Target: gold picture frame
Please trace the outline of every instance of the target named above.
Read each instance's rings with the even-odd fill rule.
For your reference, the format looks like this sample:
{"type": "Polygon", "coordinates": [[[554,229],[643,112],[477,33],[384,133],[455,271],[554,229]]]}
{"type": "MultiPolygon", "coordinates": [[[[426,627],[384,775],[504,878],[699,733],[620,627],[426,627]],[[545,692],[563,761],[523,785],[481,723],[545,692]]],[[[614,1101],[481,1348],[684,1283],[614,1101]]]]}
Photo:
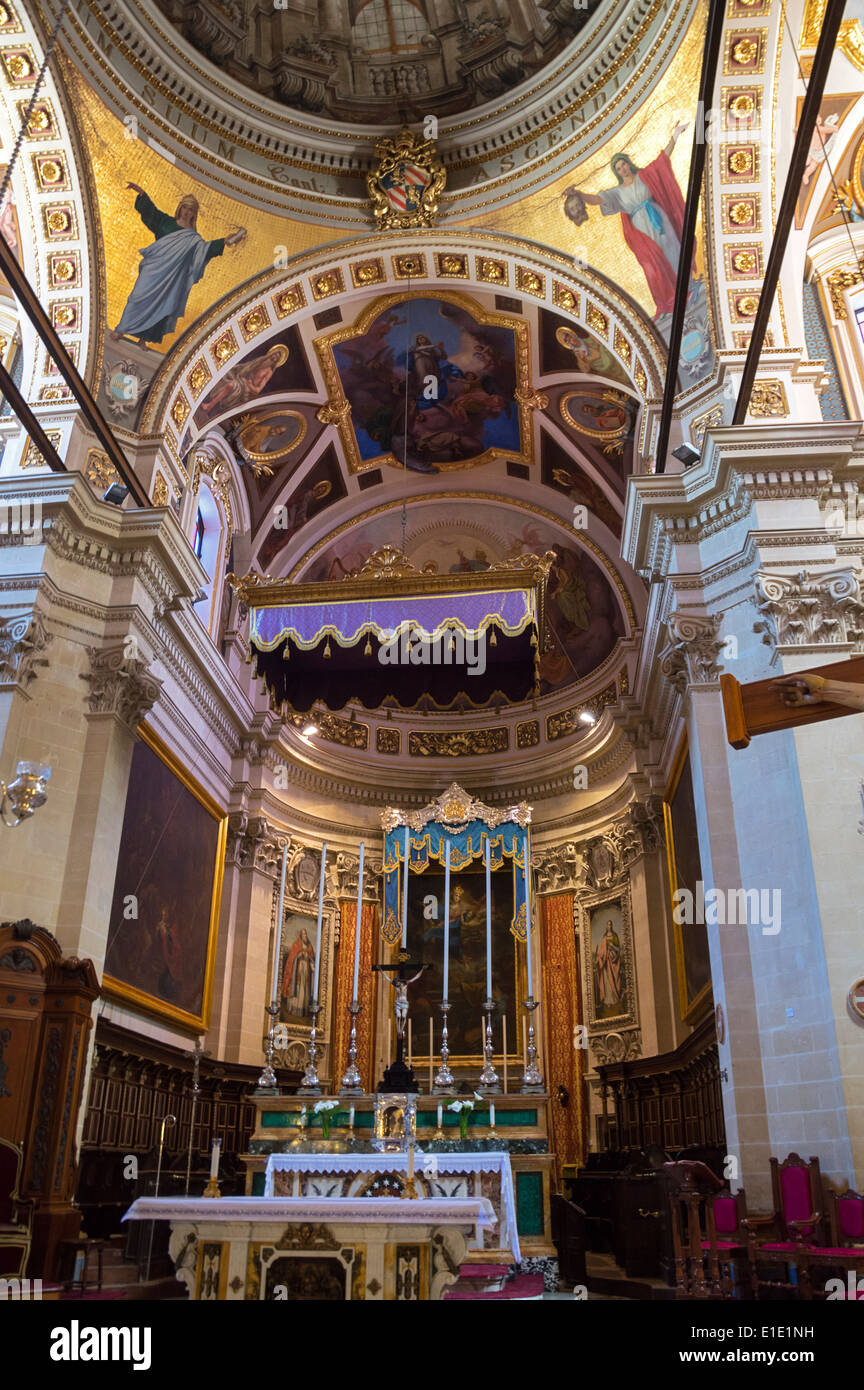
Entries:
{"type": "MultiPolygon", "coordinates": [[[[146,1013],[170,1022],[197,1035],[209,1028],[227,835],[228,815],[199,784],[157,734],[143,722],[137,730],[141,744],[147,747],[181,785],[200,805],[216,823],[214,862],[210,885],[210,900],[200,1010],[196,1011],[181,1007],[111,972],[108,967],[112,946],[112,928],[110,922],[106,952],[106,967],[102,982],[103,995],[130,1004],[146,1013]]],[[[115,882],[115,904],[117,899],[121,862],[119,852],[115,882]]],[[[130,814],[129,788],[124,816],[124,830],[130,814]]],[[[140,816],[140,811],[135,809],[136,821],[140,816]]],[[[116,920],[112,909],[112,921],[116,920]]]]}
{"type": "Polygon", "coordinates": [[[676,896],[680,886],[676,864],[675,834],[673,820],[674,802],[685,768],[689,768],[689,742],[685,732],[677,751],[663,799],[663,811],[666,846],[667,873],[670,897],[670,909],[674,940],[679,1009],[682,1021],[691,1025],[699,1023],[713,1008],[713,994],[709,954],[708,961],[709,974],[707,983],[693,993],[689,987],[687,961],[682,924],[675,920],[676,896]]]}
{"type": "Polygon", "coordinates": [[[314,343],[328,396],[328,415],[336,424],[350,475],[385,466],[403,469],[403,463],[390,451],[369,459],[362,459],[352,423],[350,403],[345,393],[333,349],[343,343],[362,336],[384,312],[410,300],[435,299],[456,305],[471,315],[476,323],[508,329],[513,334],[516,383],[514,399],[518,414],[521,449],[514,450],[491,446],[472,459],[437,462],[439,472],[475,468],[497,459],[517,462],[530,467],[535,461],[533,411],[541,405],[541,399],[530,384],[530,336],[527,322],[513,315],[485,309],[469,294],[435,285],[423,290],[396,291],[379,297],[363,308],[354,321],[316,339],[314,343]]]}

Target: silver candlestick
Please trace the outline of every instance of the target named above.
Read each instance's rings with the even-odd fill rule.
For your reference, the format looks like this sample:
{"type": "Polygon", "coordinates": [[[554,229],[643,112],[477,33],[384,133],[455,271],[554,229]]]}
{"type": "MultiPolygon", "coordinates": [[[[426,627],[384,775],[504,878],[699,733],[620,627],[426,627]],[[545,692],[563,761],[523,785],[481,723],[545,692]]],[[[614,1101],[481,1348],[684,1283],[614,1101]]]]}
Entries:
{"type": "Polygon", "coordinates": [[[535,1031],[532,1020],[533,1013],[539,1006],[539,1001],[530,996],[524,1002],[524,1006],[528,1014],[528,1028],[527,1057],[520,1089],[521,1093],[543,1093],[545,1089],[542,1076],[536,1064],[537,1051],[534,1042],[535,1031]]]}
{"type": "Polygon", "coordinates": [[[297,1091],[312,1095],[321,1095],[321,1089],[315,1063],[318,1050],[316,1044],[316,1038],[318,1017],[321,1011],[321,1007],[316,999],[310,1010],[313,1020],[308,1043],[308,1059],[303,1078],[297,1091]]]}
{"type": "Polygon", "coordinates": [[[441,1065],[435,1077],[433,1089],[433,1094],[455,1094],[454,1079],[448,1065],[449,1054],[448,1041],[447,1015],[451,1007],[450,1003],[445,1001],[441,1003],[442,1021],[441,1065]]]}
{"type": "Polygon", "coordinates": [[[275,1021],[280,1009],[279,1001],[274,1001],[271,1005],[265,1006],[265,1010],[271,1019],[271,1025],[267,1037],[267,1045],[265,1051],[265,1066],[258,1080],[257,1093],[280,1094],[278,1087],[276,1074],[273,1068],[273,1060],[275,1048],[275,1021]]]}
{"type": "Polygon", "coordinates": [[[349,1039],[348,1066],[342,1078],[340,1090],[340,1095],[351,1094],[360,1095],[365,1094],[362,1089],[361,1077],[356,1065],[357,1049],[356,1021],[362,1007],[355,1000],[347,1007],[352,1020],[349,1039]]]}
{"type": "Polygon", "coordinates": [[[487,999],[482,1006],[486,1016],[484,1055],[485,1063],[479,1078],[479,1088],[485,1093],[497,1094],[501,1092],[501,1087],[498,1076],[494,1069],[493,1058],[492,1014],[494,1009],[494,1003],[493,999],[487,999]]]}

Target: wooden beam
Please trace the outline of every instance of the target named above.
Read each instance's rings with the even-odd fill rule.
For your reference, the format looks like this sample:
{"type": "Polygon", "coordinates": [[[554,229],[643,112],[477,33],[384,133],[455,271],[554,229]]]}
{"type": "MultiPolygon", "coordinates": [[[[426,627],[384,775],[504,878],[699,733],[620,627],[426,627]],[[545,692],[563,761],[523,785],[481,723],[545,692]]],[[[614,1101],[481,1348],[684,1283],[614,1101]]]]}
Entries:
{"type": "Polygon", "coordinates": [[[54,472],[67,472],[66,466],[29,405],[23,397],[11,376],[0,362],[0,394],[7,399],[12,410],[20,421],[29,437],[38,449],[48,467],[54,472]]]}
{"type": "Polygon", "coordinates": [[[728,742],[736,749],[747,748],[753,736],[856,714],[855,710],[849,706],[826,700],[814,705],[789,706],[784,703],[780,685],[805,674],[815,674],[828,679],[864,684],[864,655],[846,660],[809,668],[807,672],[796,672],[744,684],[728,673],[721,674],[720,682],[728,742]]]}
{"type": "Polygon", "coordinates": [[[20,304],[74,396],[89,427],[100,443],[135,501],[141,507],[153,506],[131,465],[120,448],[89,390],[76,368],[4,237],[0,234],[0,270],[7,280],[20,304]]]}
{"type": "Polygon", "coordinates": [[[845,0],[828,0],[802,110],[761,289],[732,422],[736,426],[745,422],[788,239],[792,224],[826,82],[845,5],[845,0]]]}
{"type": "Polygon", "coordinates": [[[706,116],[712,105],[725,19],[725,0],[710,0],[710,4],[699,89],[699,100],[694,130],[675,294],[667,357],[667,365],[655,459],[655,471],[664,474],[676,391],[685,308],[690,290],[690,276],[695,240],[695,235],[707,150],[706,116]]]}

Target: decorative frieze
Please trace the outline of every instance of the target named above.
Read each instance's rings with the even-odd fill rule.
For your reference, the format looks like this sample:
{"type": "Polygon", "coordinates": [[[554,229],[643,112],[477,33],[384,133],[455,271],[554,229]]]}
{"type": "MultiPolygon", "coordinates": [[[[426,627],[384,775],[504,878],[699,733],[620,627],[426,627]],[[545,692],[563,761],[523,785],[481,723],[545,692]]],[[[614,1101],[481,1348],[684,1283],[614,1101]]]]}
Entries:
{"type": "Polygon", "coordinates": [[[538,877],[538,890],[541,894],[585,890],[592,891],[609,887],[625,873],[629,866],[643,855],[657,851],[662,843],[662,802],[660,798],[651,796],[644,802],[632,802],[624,814],[599,836],[590,837],[583,841],[571,841],[533,854],[533,861],[538,877]]]}
{"type": "Polygon", "coordinates": [[[91,716],[113,716],[134,732],[141,719],[156,703],[162,688],[162,682],[153,675],[146,662],[128,654],[128,644],[124,643],[107,649],[87,648],[92,670],[81,677],[91,685],[87,700],[91,716]]]}
{"type": "Polygon", "coordinates": [[[620,1032],[614,1031],[591,1038],[589,1048],[592,1062],[595,1067],[635,1060],[642,1055],[641,1029],[635,1028],[620,1032]]]}
{"type": "Polygon", "coordinates": [[[852,568],[821,573],[813,578],[806,569],[793,576],[760,572],[756,577],[755,603],[762,617],[754,626],[754,631],[762,634],[762,641],[769,646],[831,646],[850,644],[858,651],[864,640],[864,614],[859,577],[852,568]]]}

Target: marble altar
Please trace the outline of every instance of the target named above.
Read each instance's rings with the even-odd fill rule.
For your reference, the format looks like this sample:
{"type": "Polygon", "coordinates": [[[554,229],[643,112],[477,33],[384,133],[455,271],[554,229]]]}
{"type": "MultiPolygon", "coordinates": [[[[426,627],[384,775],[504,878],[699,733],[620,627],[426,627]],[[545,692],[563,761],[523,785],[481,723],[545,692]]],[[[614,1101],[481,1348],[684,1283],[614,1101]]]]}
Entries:
{"type": "Polygon", "coordinates": [[[209,1199],[139,1198],[122,1219],[171,1221],[170,1252],[177,1278],[186,1285],[191,1299],[198,1301],[322,1300],[327,1301],[437,1301],[455,1280],[468,1251],[478,1249],[481,1233],[497,1221],[491,1202],[484,1197],[398,1199],[393,1197],[274,1197],[213,1198],[209,1199]]]}

